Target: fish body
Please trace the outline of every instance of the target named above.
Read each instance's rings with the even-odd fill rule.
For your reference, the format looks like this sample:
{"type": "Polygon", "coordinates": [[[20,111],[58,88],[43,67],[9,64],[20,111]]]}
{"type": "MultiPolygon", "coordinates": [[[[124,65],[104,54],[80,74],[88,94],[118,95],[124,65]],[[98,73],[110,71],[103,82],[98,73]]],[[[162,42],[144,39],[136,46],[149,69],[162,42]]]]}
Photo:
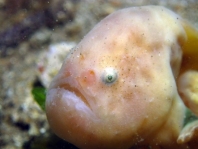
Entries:
{"type": "MultiPolygon", "coordinates": [[[[191,26],[186,24],[184,20],[173,12],[161,6],[144,6],[138,7],[125,8],[113,13],[102,20],[88,33],[76,47],[72,49],[65,59],[61,69],[52,82],[47,93],[46,109],[47,117],[50,125],[57,135],[80,148],[115,148],[129,148],[135,146],[156,146],[172,148],[179,147],[187,147],[183,145],[178,145],[177,140],[183,128],[186,107],[181,97],[182,90],[186,84],[182,84],[178,92],[178,78],[190,69],[190,65],[182,61],[185,55],[194,55],[198,53],[192,49],[196,46],[189,45],[189,36],[192,35],[192,39],[196,39],[198,35],[193,32],[190,32],[186,29],[191,29],[191,26]],[[188,52],[189,47],[192,52],[188,52]]],[[[193,62],[194,66],[198,67],[196,62],[193,62]]],[[[191,99],[187,97],[186,100],[191,102],[191,99]]],[[[180,141],[184,145],[185,141],[180,141]]],[[[192,61],[196,61],[195,57],[192,61]]]]}

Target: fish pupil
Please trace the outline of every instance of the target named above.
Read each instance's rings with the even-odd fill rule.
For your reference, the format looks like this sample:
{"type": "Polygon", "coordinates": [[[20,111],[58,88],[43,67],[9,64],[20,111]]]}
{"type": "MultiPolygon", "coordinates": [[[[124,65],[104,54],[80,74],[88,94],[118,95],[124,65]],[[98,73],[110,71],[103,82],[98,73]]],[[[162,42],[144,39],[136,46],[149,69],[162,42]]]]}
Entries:
{"type": "Polygon", "coordinates": [[[110,74],[108,77],[109,82],[110,80],[111,82],[113,78],[110,74]]]}

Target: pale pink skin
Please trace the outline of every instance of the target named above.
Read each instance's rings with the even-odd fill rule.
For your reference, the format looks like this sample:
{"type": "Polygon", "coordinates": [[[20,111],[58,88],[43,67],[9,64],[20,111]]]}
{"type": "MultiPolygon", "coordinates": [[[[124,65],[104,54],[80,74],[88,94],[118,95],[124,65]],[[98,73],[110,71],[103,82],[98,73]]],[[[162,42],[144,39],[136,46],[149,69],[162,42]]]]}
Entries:
{"type": "Polygon", "coordinates": [[[182,58],[182,52],[181,47],[186,41],[186,34],[181,22],[181,18],[172,12],[163,7],[155,6],[146,6],[123,9],[110,15],[97,24],[70,53],[65,60],[60,71],[52,82],[47,93],[46,110],[48,120],[51,127],[57,135],[80,148],[101,148],[120,148],[125,149],[138,145],[149,145],[154,146],[156,145],[175,148],[177,138],[182,128],[184,116],[185,107],[178,93],[175,79],[178,77],[182,58]],[[107,68],[113,68],[117,73],[117,78],[115,82],[110,85],[103,80],[104,72],[107,68]]]}

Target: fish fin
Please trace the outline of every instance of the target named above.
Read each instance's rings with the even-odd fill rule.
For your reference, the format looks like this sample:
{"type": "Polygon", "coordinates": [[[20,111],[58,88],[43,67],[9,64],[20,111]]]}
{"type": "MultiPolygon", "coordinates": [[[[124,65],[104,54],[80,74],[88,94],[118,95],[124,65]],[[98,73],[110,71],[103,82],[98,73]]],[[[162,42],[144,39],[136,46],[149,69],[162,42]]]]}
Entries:
{"type": "Polygon", "coordinates": [[[187,36],[187,40],[185,44],[184,44],[182,49],[183,49],[184,56],[185,55],[192,56],[196,56],[197,58],[198,54],[198,30],[195,29],[197,28],[195,28],[190,24],[185,21],[183,22],[183,26],[187,36]]]}
{"type": "Polygon", "coordinates": [[[194,114],[196,114],[198,117],[198,71],[194,71],[190,70],[191,71],[188,71],[181,75],[179,79],[178,80],[178,90],[182,98],[182,99],[187,107],[191,109],[189,110],[192,110],[194,114]]]}
{"type": "Polygon", "coordinates": [[[183,144],[186,143],[190,141],[196,140],[198,135],[198,120],[196,120],[186,125],[181,132],[177,140],[178,145],[179,144],[183,144]]]}
{"type": "Polygon", "coordinates": [[[192,25],[185,21],[183,21],[182,24],[184,29],[186,33],[187,40],[182,46],[183,55],[181,69],[180,73],[182,73],[189,70],[198,70],[198,30],[192,26],[192,25]]]}

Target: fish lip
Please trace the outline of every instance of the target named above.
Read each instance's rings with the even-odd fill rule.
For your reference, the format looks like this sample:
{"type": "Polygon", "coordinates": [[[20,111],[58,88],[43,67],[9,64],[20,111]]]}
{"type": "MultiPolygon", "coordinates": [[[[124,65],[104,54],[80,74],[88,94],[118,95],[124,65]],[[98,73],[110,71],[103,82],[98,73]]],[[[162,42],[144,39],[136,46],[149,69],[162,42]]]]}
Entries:
{"type": "Polygon", "coordinates": [[[87,100],[83,94],[83,93],[80,92],[78,88],[74,87],[73,88],[70,84],[66,83],[59,83],[61,84],[57,83],[59,84],[52,84],[49,89],[49,90],[54,89],[63,89],[68,91],[74,94],[82,100],[86,106],[90,108],[92,110],[91,106],[90,105],[87,100]]]}
{"type": "MultiPolygon", "coordinates": [[[[80,92],[78,88],[72,87],[68,84],[66,83],[63,84],[63,83],[60,85],[56,84],[55,86],[55,84],[51,84],[49,88],[48,93],[53,92],[53,90],[57,90],[55,92],[57,93],[58,90],[60,90],[60,92],[65,92],[65,91],[70,94],[73,94],[79,98],[77,100],[73,100],[73,104],[75,104],[74,109],[75,107],[75,110],[85,113],[86,113],[87,117],[88,117],[94,121],[92,122],[96,122],[100,121],[101,118],[96,114],[94,109],[91,106],[83,94],[83,93],[80,92]],[[81,102],[83,103],[86,108],[84,109],[83,107],[83,111],[80,110],[82,110],[81,106],[79,106],[81,102]],[[78,101],[79,100],[81,101],[78,101]]],[[[47,106],[50,102],[53,105],[52,97],[50,101],[50,97],[49,99],[46,103],[47,106]]],[[[65,99],[61,97],[63,100],[65,99]]],[[[67,98],[66,100],[68,101],[67,98]]],[[[68,103],[67,105],[69,105],[68,103]]]]}

